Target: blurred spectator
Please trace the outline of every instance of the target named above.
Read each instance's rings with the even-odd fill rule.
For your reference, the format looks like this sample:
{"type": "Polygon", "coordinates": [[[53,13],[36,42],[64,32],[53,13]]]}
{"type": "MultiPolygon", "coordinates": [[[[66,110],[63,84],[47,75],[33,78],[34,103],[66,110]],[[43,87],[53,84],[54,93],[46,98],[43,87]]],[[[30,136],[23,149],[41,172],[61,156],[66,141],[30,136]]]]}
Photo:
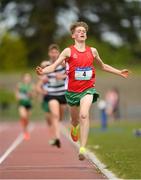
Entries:
{"type": "Polygon", "coordinates": [[[106,106],[106,101],[104,100],[100,100],[98,103],[98,107],[100,111],[100,112],[101,126],[102,130],[106,130],[107,126],[107,119],[106,106]]]}
{"type": "Polygon", "coordinates": [[[105,94],[106,106],[106,112],[109,117],[110,118],[116,120],[120,118],[119,107],[119,93],[118,89],[114,87],[114,88],[111,89],[107,91],[106,96],[105,94]]]}

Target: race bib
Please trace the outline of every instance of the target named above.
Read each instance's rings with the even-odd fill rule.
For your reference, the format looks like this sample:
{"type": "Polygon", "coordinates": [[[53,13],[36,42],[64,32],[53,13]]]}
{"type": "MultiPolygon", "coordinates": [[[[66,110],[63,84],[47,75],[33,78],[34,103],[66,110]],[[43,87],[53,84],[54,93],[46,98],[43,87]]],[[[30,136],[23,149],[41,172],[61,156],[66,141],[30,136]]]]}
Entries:
{"type": "Polygon", "coordinates": [[[27,94],[23,93],[20,92],[19,94],[19,98],[25,100],[29,99],[29,98],[27,94]]]}
{"type": "Polygon", "coordinates": [[[75,71],[75,80],[90,80],[92,77],[92,68],[90,67],[87,67],[83,68],[76,68],[75,71]]]}

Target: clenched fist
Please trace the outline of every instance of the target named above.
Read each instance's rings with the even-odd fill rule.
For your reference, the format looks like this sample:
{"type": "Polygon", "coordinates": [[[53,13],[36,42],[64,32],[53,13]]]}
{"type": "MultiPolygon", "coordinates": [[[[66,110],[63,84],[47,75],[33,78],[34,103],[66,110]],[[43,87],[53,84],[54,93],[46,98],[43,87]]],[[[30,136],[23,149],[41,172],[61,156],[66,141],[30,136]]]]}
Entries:
{"type": "Polygon", "coordinates": [[[43,74],[43,69],[39,66],[37,66],[36,69],[36,73],[39,75],[43,75],[44,73],[43,74]]]}

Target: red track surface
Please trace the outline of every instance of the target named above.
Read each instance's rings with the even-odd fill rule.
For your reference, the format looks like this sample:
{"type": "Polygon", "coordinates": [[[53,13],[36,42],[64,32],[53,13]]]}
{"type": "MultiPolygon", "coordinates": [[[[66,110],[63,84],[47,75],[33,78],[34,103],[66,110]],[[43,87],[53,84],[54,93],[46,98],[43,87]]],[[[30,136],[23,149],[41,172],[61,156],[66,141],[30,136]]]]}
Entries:
{"type": "MultiPolygon", "coordinates": [[[[0,179],[104,179],[105,177],[97,171],[94,165],[87,160],[83,161],[78,161],[78,150],[74,146],[67,138],[62,135],[61,139],[62,145],[60,149],[53,147],[48,144],[49,136],[47,129],[45,125],[41,125],[37,124],[34,128],[31,134],[31,139],[28,141],[22,141],[20,145],[12,152],[8,156],[0,165],[0,179]]],[[[19,130],[14,124],[11,129],[7,128],[2,132],[0,132],[0,157],[12,143],[19,134],[19,130]]]]}
{"type": "Polygon", "coordinates": [[[2,156],[2,155],[5,151],[11,144],[16,138],[19,133],[21,132],[21,128],[19,128],[19,124],[12,123],[6,124],[8,123],[1,123],[0,126],[0,156],[2,156]]]}

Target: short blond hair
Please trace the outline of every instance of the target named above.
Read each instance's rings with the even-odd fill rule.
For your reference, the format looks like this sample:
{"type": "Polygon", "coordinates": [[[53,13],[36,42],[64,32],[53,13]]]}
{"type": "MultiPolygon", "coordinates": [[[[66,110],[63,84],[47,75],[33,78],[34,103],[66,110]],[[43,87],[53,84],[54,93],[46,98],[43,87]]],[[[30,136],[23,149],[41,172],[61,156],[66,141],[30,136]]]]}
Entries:
{"type": "Polygon", "coordinates": [[[45,60],[41,62],[40,66],[43,68],[45,68],[45,67],[50,65],[50,62],[47,60],[45,60]]]}
{"type": "Polygon", "coordinates": [[[55,49],[59,51],[60,51],[60,49],[58,45],[56,44],[52,44],[48,47],[48,51],[53,50],[51,49],[55,49]]]}
{"type": "Polygon", "coordinates": [[[70,30],[72,34],[73,34],[76,28],[79,27],[84,27],[87,33],[88,29],[88,25],[84,22],[80,21],[82,22],[76,22],[71,25],[70,30]]]}

